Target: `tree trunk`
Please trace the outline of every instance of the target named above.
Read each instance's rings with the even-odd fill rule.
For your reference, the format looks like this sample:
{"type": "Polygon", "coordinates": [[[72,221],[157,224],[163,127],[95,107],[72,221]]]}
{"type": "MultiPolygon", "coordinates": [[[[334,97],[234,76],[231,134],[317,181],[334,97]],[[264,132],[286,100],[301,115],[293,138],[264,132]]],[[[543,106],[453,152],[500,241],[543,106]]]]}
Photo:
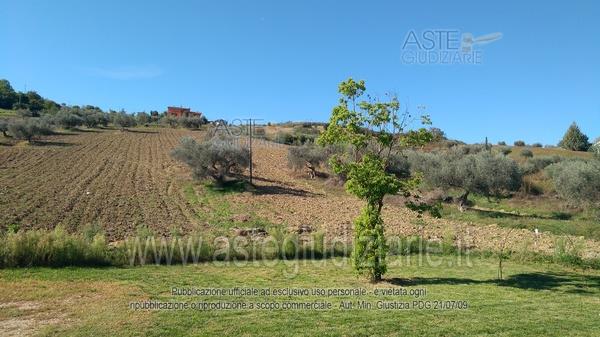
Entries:
{"type": "Polygon", "coordinates": [[[469,191],[465,191],[462,195],[458,197],[458,209],[462,212],[466,211],[468,206],[468,197],[470,193],[469,191]]]}
{"type": "Polygon", "coordinates": [[[311,162],[306,162],[306,167],[309,171],[309,175],[310,179],[315,179],[316,177],[316,170],[315,166],[310,163],[311,162]]]}
{"type": "Polygon", "coordinates": [[[360,217],[355,221],[355,225],[353,257],[353,264],[356,270],[361,274],[368,276],[369,281],[375,283],[381,281],[383,275],[386,271],[386,247],[382,221],[381,216],[381,210],[383,206],[383,200],[370,200],[363,209],[360,217]]]}

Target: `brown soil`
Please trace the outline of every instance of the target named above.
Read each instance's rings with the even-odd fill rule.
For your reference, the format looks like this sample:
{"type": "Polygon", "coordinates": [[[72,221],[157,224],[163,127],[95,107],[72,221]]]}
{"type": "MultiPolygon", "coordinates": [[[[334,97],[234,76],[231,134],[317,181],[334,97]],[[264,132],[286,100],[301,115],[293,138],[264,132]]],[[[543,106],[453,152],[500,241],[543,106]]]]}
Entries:
{"type": "MultiPolygon", "coordinates": [[[[23,229],[40,228],[52,228],[61,223],[70,230],[76,230],[87,224],[97,223],[103,227],[112,242],[134,234],[138,225],[145,225],[158,234],[168,235],[174,227],[186,232],[196,228],[206,228],[206,224],[200,223],[197,213],[209,211],[203,203],[193,204],[186,198],[183,190],[191,181],[189,169],[173,160],[169,154],[182,136],[189,135],[200,139],[202,132],[177,129],[138,129],[128,132],[106,130],[48,137],[44,146],[17,145],[0,147],[0,218],[0,228],[18,223],[23,229]]],[[[255,145],[254,162],[255,190],[243,193],[227,194],[219,196],[230,203],[232,220],[251,215],[278,224],[283,224],[295,231],[303,224],[324,232],[328,238],[340,237],[349,242],[352,234],[352,221],[359,213],[362,206],[361,201],[345,193],[342,187],[329,184],[322,178],[308,180],[308,176],[293,172],[287,166],[287,146],[257,141],[255,145]]],[[[424,217],[422,222],[401,204],[391,199],[384,209],[387,234],[420,235],[435,241],[450,236],[461,246],[495,249],[509,233],[508,229],[424,217]]],[[[538,236],[528,230],[512,230],[507,246],[519,251],[527,242],[530,249],[552,253],[556,237],[545,232],[538,236]]],[[[600,257],[600,243],[573,237],[583,243],[587,257],[600,257]]]]}
{"type": "Polygon", "coordinates": [[[193,212],[183,195],[179,183],[184,180],[175,177],[187,175],[181,166],[168,156],[183,135],[194,135],[193,132],[182,130],[138,130],[134,132],[123,132],[116,130],[105,130],[97,132],[84,132],[74,135],[52,136],[44,146],[16,146],[0,148],[0,202],[3,206],[0,210],[0,226],[4,228],[11,224],[19,224],[22,229],[41,228],[53,228],[60,223],[72,231],[86,224],[100,224],[106,231],[110,239],[122,238],[134,232],[138,225],[145,225],[162,234],[168,234],[171,226],[176,225],[188,227],[194,222],[193,212]]]}

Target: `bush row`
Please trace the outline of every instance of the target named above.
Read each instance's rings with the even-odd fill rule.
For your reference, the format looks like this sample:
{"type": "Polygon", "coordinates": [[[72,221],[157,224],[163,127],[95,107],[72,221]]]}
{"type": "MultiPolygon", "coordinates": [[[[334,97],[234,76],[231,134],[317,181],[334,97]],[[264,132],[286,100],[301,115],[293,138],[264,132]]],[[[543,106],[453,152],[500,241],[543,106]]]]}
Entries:
{"type": "MultiPolygon", "coordinates": [[[[350,256],[352,249],[350,244],[340,241],[326,242],[322,232],[313,233],[308,240],[296,233],[286,233],[274,229],[270,235],[259,239],[241,236],[235,237],[205,237],[195,234],[183,237],[159,238],[152,236],[139,236],[123,241],[116,245],[109,245],[102,234],[93,232],[74,234],[68,233],[58,226],[55,230],[38,230],[11,232],[0,235],[0,268],[31,267],[37,266],[50,267],[81,266],[136,266],[150,264],[187,264],[217,261],[231,261],[319,259],[350,256]]],[[[451,235],[440,241],[427,241],[418,236],[392,237],[388,239],[389,255],[433,254],[438,255],[460,254],[471,255],[496,256],[499,252],[489,251],[471,251],[455,246],[451,235]]],[[[567,238],[557,238],[554,255],[544,255],[529,251],[508,251],[507,255],[523,260],[560,263],[571,266],[600,269],[600,259],[582,259],[582,251],[567,238]]]]}

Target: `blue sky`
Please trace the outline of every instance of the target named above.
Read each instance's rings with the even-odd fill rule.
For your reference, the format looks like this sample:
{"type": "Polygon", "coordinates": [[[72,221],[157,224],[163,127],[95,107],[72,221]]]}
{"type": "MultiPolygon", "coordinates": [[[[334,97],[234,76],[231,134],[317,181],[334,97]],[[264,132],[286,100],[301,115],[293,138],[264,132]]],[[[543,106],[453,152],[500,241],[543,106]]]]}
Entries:
{"type": "Polygon", "coordinates": [[[573,120],[592,138],[600,136],[600,4],[596,1],[311,1],[63,1],[0,0],[2,15],[0,22],[0,78],[7,78],[17,90],[32,89],[49,98],[69,104],[89,104],[130,111],[165,110],[167,105],[183,105],[204,113],[210,118],[234,119],[250,116],[272,121],[299,120],[325,121],[337,99],[337,84],[346,78],[365,79],[370,92],[379,96],[389,91],[397,93],[402,103],[414,111],[418,105],[425,105],[435,124],[451,137],[471,142],[480,142],[487,136],[491,141],[523,139],[528,142],[556,143],[573,120]],[[503,34],[500,40],[474,47],[481,55],[480,64],[408,64],[402,60],[404,41],[410,31],[420,34],[428,30],[447,30],[472,33],[476,37],[497,32],[503,34]]]}

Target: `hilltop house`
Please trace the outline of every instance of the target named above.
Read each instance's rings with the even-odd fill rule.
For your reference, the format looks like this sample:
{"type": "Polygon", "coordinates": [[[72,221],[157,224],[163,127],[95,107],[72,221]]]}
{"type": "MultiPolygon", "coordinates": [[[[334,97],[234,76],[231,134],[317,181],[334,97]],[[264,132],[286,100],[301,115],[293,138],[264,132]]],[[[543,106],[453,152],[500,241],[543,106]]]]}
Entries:
{"type": "Polygon", "coordinates": [[[201,117],[203,113],[199,112],[194,112],[189,108],[178,107],[174,107],[168,106],[167,109],[166,115],[168,116],[177,117],[201,117]]]}

